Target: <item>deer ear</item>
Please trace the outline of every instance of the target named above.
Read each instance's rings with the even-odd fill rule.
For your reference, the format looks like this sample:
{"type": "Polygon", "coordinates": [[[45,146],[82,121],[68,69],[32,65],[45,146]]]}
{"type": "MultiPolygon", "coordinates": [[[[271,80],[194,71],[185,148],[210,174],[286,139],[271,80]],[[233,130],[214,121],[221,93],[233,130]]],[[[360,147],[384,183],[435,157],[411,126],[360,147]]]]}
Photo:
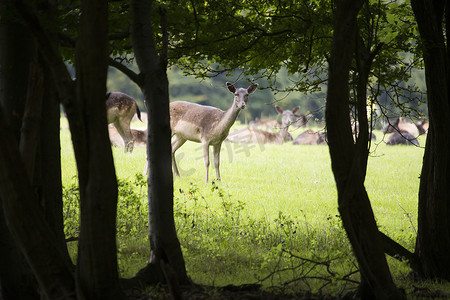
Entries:
{"type": "Polygon", "coordinates": [[[293,108],[293,110],[292,110],[294,114],[296,114],[300,108],[299,106],[295,106],[297,107],[293,108]]]}
{"type": "Polygon", "coordinates": [[[228,88],[229,91],[233,93],[237,90],[236,89],[233,84],[232,84],[228,82],[226,82],[226,84],[228,88]]]}
{"type": "Polygon", "coordinates": [[[247,88],[247,92],[250,94],[252,93],[257,89],[258,85],[259,84],[253,84],[247,88]]]}
{"type": "Polygon", "coordinates": [[[282,114],[283,113],[283,109],[279,106],[275,106],[276,109],[279,114],[282,114]]]}

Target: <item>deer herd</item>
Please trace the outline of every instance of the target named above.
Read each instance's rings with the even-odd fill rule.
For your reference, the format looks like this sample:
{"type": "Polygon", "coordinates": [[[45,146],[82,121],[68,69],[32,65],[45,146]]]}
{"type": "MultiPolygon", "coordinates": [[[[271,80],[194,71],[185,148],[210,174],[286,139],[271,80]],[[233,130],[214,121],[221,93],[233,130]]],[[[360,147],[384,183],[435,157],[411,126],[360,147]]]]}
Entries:
{"type": "MultiPolygon", "coordinates": [[[[281,117],[281,123],[275,120],[257,120],[250,122],[247,127],[235,130],[230,133],[230,129],[235,122],[239,114],[247,105],[248,98],[257,88],[257,84],[252,84],[247,88],[237,88],[232,84],[227,82],[226,85],[229,92],[233,94],[233,101],[226,111],[213,107],[182,101],[170,102],[170,125],[172,134],[172,161],[173,171],[176,176],[180,176],[175,157],[175,152],[187,141],[193,141],[201,144],[205,168],[205,177],[207,182],[209,178],[209,147],[212,146],[216,175],[216,179],[220,181],[220,170],[219,172],[221,146],[224,141],[235,143],[264,143],[281,144],[292,141],[293,145],[318,145],[327,143],[326,133],[322,131],[317,132],[310,129],[300,133],[294,140],[289,130],[290,127],[295,129],[305,126],[312,115],[308,114],[300,114],[298,106],[290,110],[275,106],[276,110],[281,117]]],[[[139,107],[133,98],[123,93],[117,92],[111,92],[106,95],[106,107],[110,140],[113,146],[124,147],[125,152],[132,152],[135,146],[146,146],[147,138],[147,129],[130,128],[131,121],[136,113],[138,119],[142,121],[139,107]]],[[[386,138],[386,145],[415,145],[419,147],[418,136],[427,132],[429,124],[425,121],[421,121],[414,124],[399,116],[395,121],[387,121],[382,131],[386,138]]],[[[372,138],[376,137],[372,133],[372,138]]]]}

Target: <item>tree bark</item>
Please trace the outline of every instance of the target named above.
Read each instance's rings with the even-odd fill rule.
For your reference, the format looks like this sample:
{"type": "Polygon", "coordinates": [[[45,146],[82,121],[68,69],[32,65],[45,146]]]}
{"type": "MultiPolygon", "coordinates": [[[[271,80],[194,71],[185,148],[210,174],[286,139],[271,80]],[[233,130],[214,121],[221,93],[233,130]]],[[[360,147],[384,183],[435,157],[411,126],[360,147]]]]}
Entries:
{"type": "Polygon", "coordinates": [[[413,0],[411,2],[421,36],[427,88],[427,100],[430,126],[427,137],[420,181],[418,213],[418,231],[415,250],[421,262],[421,268],[416,269],[419,276],[426,278],[436,278],[450,280],[450,258],[448,254],[450,250],[450,120],[450,102],[449,89],[450,85],[448,35],[449,18],[450,10],[448,1],[437,1],[413,0]],[[444,33],[444,23],[447,27],[444,33]]]}
{"type": "MultiPolygon", "coordinates": [[[[176,287],[177,283],[184,284],[189,282],[186,272],[185,265],[178,238],[177,238],[173,213],[173,178],[171,166],[171,134],[169,112],[169,104],[168,81],[166,72],[167,64],[167,37],[164,26],[162,21],[163,39],[162,53],[158,56],[153,38],[152,19],[152,0],[132,0],[131,5],[132,24],[131,31],[132,41],[142,80],[141,88],[145,97],[149,114],[147,151],[149,163],[148,190],[149,204],[149,230],[151,250],[151,259],[147,269],[158,269],[161,275],[171,273],[175,274],[176,280],[169,280],[168,284],[176,287]]],[[[150,274],[142,269],[140,274],[150,274]]],[[[157,275],[153,280],[160,280],[157,275]]]]}
{"type": "Polygon", "coordinates": [[[359,11],[365,1],[342,0],[336,2],[334,30],[329,69],[329,77],[326,108],[326,114],[328,141],[333,173],[335,178],[338,195],[338,204],[344,227],[351,244],[360,268],[361,284],[359,289],[360,297],[364,299],[402,299],[406,297],[397,290],[394,284],[387,265],[377,227],[371,207],[369,199],[364,186],[367,150],[367,144],[363,147],[354,144],[351,130],[349,114],[349,73],[356,42],[357,30],[356,18],[359,11]]]}
{"type": "Polygon", "coordinates": [[[56,91],[52,81],[48,67],[43,66],[44,84],[43,99],[42,104],[44,108],[44,113],[40,120],[40,143],[38,149],[38,155],[39,159],[36,165],[37,175],[34,179],[35,183],[39,188],[38,192],[40,196],[40,204],[43,210],[45,219],[54,233],[57,239],[57,243],[63,253],[68,264],[72,265],[65,240],[63,214],[62,184],[60,142],[60,104],[56,94],[56,91]]]}
{"type": "MultiPolygon", "coordinates": [[[[81,200],[81,227],[77,273],[77,297],[82,298],[121,298],[123,294],[118,283],[118,278],[115,236],[115,226],[117,191],[117,186],[111,150],[108,137],[105,105],[104,101],[106,92],[107,48],[106,31],[107,25],[107,1],[83,1],[82,6],[82,17],[79,43],[77,49],[77,59],[78,88],[75,94],[73,82],[58,51],[57,42],[40,21],[33,5],[29,0],[18,0],[15,4],[38,42],[40,51],[49,67],[53,82],[59,98],[64,105],[69,121],[78,169],[81,200]]],[[[54,280],[54,294],[65,287],[60,282],[64,279],[61,275],[61,281],[54,280]]],[[[60,297],[64,298],[74,297],[73,276],[70,281],[72,294],[60,297]]],[[[63,262],[54,254],[55,263],[63,262]]],[[[62,219],[54,218],[53,224],[59,223],[62,219]]],[[[31,259],[30,265],[36,261],[31,259]]],[[[56,298],[55,294],[49,298],[56,298]]],[[[43,258],[42,263],[47,262],[43,258]]],[[[57,269],[51,266],[51,270],[57,269]]]]}
{"type": "Polygon", "coordinates": [[[39,141],[39,109],[42,98],[42,83],[43,77],[38,59],[34,40],[26,27],[20,22],[19,17],[13,7],[9,7],[7,23],[3,36],[2,49],[2,81],[2,106],[5,110],[3,114],[1,136],[5,144],[2,148],[1,177],[2,216],[2,227],[7,222],[9,232],[2,232],[2,239],[7,244],[2,249],[1,260],[11,260],[2,263],[2,294],[5,299],[37,297],[38,289],[30,275],[26,275],[30,266],[40,285],[41,292],[48,297],[65,297],[70,298],[73,294],[73,279],[71,269],[67,263],[68,259],[57,260],[65,256],[61,247],[57,247],[51,231],[43,217],[39,199],[41,193],[30,185],[34,178],[39,141]],[[22,252],[27,261],[16,261],[22,252]],[[21,140],[22,149],[19,153],[19,140],[21,140]],[[12,21],[19,21],[15,24],[8,23],[12,21]],[[13,250],[17,253],[5,253],[13,250]]]}
{"type": "Polygon", "coordinates": [[[33,5],[34,3],[30,0],[16,0],[15,6],[24,22],[27,24],[29,31],[33,34],[43,58],[51,73],[51,79],[57,92],[57,97],[64,107],[69,123],[74,150],[77,163],[77,168],[79,173],[84,174],[88,173],[86,161],[88,161],[87,154],[87,143],[86,132],[82,118],[82,111],[76,101],[75,81],[71,78],[63,59],[59,51],[59,46],[54,35],[50,34],[49,30],[42,25],[38,17],[38,13],[33,5]]]}
{"type": "MultiPolygon", "coordinates": [[[[33,44],[28,44],[32,41],[31,36],[24,26],[17,22],[15,14],[0,19],[0,107],[3,112],[0,117],[12,129],[13,143],[17,144],[20,138],[21,113],[24,109],[28,82],[22,78],[27,78],[33,50],[33,44]]],[[[26,261],[25,257],[22,253],[6,223],[6,217],[3,207],[3,200],[0,196],[0,286],[1,294],[0,298],[5,299],[35,299],[39,296],[37,290],[37,283],[31,270],[26,261]]],[[[6,12],[13,12],[12,4],[4,2],[0,2],[0,15],[7,16],[6,12]]]]}
{"type": "Polygon", "coordinates": [[[112,153],[108,136],[105,103],[107,67],[107,28],[108,2],[104,0],[84,0],[81,4],[81,28],[76,50],[77,88],[77,106],[82,112],[80,121],[85,129],[84,135],[86,140],[81,150],[87,150],[84,154],[86,161],[76,161],[83,166],[79,174],[80,196],[80,230],[77,269],[77,294],[90,299],[119,299],[125,297],[119,285],[117,259],[116,236],[117,183],[112,153]]]}
{"type": "Polygon", "coordinates": [[[0,121],[0,139],[6,143],[0,150],[0,196],[3,201],[3,209],[9,229],[33,271],[45,296],[51,299],[56,298],[72,298],[74,290],[71,266],[66,264],[63,253],[56,243],[56,238],[45,220],[28,179],[27,173],[19,153],[19,149],[8,129],[6,122],[0,121]]]}

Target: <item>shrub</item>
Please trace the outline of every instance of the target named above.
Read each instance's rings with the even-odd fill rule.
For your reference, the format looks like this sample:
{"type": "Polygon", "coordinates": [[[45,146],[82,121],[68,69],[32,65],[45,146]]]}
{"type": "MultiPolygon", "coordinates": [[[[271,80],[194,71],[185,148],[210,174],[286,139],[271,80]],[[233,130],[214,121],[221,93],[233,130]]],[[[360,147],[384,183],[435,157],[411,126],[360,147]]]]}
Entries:
{"type": "MultiPolygon", "coordinates": [[[[148,212],[146,192],[142,189],[146,184],[145,178],[140,174],[136,174],[134,182],[122,179],[118,179],[118,192],[117,215],[117,238],[123,238],[138,235],[142,232],[146,232],[148,225],[148,212]]],[[[79,188],[77,184],[73,184],[68,187],[63,187],[64,227],[65,234],[67,238],[76,238],[79,230],[79,220],[80,216],[79,207],[79,188]]]]}

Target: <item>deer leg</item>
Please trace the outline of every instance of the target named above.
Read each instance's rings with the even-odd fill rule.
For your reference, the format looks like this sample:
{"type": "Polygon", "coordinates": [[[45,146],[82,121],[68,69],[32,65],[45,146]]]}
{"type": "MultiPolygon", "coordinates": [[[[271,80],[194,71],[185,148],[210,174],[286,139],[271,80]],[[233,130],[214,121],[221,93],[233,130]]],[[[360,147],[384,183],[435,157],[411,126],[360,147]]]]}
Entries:
{"type": "Polygon", "coordinates": [[[125,154],[127,152],[132,152],[134,147],[134,141],[130,128],[129,124],[125,124],[126,122],[118,120],[114,122],[114,125],[124,141],[125,146],[124,150],[125,154]]]}
{"type": "Polygon", "coordinates": [[[149,168],[148,164],[148,160],[146,160],[145,167],[144,168],[143,175],[147,175],[148,173],[148,166],[149,168]]]}
{"type": "Polygon", "coordinates": [[[204,160],[205,164],[206,172],[206,182],[208,182],[208,174],[210,161],[209,160],[209,143],[205,142],[202,143],[202,144],[204,160]]]}
{"type": "Polygon", "coordinates": [[[177,166],[175,158],[175,154],[176,150],[182,146],[186,141],[185,139],[179,138],[176,134],[172,143],[172,164],[174,173],[176,176],[180,176],[177,166]]]}
{"type": "Polygon", "coordinates": [[[214,145],[213,148],[214,160],[216,173],[216,177],[219,182],[220,180],[220,173],[219,169],[220,161],[220,156],[221,144],[217,145],[214,145]]]}

